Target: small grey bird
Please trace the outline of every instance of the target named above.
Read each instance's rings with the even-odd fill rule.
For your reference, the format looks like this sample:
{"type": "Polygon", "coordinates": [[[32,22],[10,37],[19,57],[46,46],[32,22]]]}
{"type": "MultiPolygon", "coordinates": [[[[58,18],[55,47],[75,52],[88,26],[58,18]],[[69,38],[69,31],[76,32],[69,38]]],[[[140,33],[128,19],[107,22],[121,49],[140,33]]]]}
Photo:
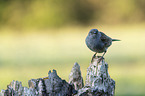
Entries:
{"type": "Polygon", "coordinates": [[[106,35],[102,32],[98,31],[98,29],[91,29],[89,33],[88,34],[88,35],[85,40],[87,46],[91,51],[95,52],[95,53],[92,58],[91,63],[94,57],[95,57],[97,53],[103,53],[103,54],[100,59],[101,62],[101,60],[107,51],[108,47],[112,44],[112,41],[121,41],[117,39],[113,39],[106,35]]]}

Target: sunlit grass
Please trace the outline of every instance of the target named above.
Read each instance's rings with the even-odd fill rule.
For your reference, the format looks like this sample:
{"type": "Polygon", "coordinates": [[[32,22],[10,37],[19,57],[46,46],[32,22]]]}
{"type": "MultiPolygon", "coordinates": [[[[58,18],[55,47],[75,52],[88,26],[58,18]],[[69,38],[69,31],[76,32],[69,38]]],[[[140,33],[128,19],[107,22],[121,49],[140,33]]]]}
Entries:
{"type": "MultiPolygon", "coordinates": [[[[6,89],[6,87],[12,80],[16,80],[21,81],[24,86],[28,86],[27,81],[34,78],[46,77],[49,70],[56,69],[60,77],[68,81],[68,77],[72,67],[75,62],[77,62],[80,64],[83,78],[85,79],[86,74],[86,70],[89,65],[91,58],[93,54],[86,46],[84,41],[87,34],[90,29],[97,26],[92,27],[85,28],[83,27],[72,27],[62,28],[58,30],[54,29],[55,30],[32,31],[34,32],[19,33],[19,32],[3,30],[0,34],[0,89],[6,89]]],[[[107,26],[103,27],[99,26],[99,29],[103,31],[108,35],[113,38],[121,39],[122,41],[118,42],[114,42],[106,54],[105,57],[106,62],[109,64],[109,71],[110,75],[116,82],[116,95],[121,94],[145,94],[144,90],[145,88],[145,59],[145,43],[144,45],[145,40],[144,35],[145,37],[145,31],[144,33],[145,28],[141,26],[134,27],[130,26],[129,27],[119,26],[114,27],[107,26]]]]}

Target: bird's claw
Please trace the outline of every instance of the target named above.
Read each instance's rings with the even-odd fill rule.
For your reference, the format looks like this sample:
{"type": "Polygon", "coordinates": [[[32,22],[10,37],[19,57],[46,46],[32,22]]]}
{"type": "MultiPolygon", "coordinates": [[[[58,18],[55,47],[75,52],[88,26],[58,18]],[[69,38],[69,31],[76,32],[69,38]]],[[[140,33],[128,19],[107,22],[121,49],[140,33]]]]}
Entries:
{"type": "Polygon", "coordinates": [[[91,63],[92,63],[94,58],[96,57],[96,53],[95,53],[92,58],[91,63]]]}
{"type": "Polygon", "coordinates": [[[98,61],[99,64],[100,62],[103,58],[103,56],[101,56],[98,61]]]}

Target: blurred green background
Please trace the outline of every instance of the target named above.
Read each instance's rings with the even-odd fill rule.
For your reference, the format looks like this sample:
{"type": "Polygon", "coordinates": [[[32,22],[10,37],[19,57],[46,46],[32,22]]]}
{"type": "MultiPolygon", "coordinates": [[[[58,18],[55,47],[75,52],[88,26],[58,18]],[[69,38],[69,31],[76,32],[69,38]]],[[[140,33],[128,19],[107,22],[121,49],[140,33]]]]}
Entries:
{"type": "Polygon", "coordinates": [[[109,71],[110,75],[116,82],[116,96],[126,95],[127,96],[134,96],[145,95],[145,31],[145,0],[84,0],[70,0],[66,1],[50,0],[0,0],[0,89],[6,89],[6,86],[13,80],[22,81],[23,86],[28,86],[27,81],[34,78],[46,77],[49,70],[56,69],[59,76],[63,79],[68,81],[68,77],[73,66],[75,62],[79,63],[81,67],[82,75],[85,81],[86,70],[89,65],[91,58],[94,53],[87,48],[85,44],[85,38],[91,28],[96,28],[102,31],[106,34],[113,38],[121,39],[121,42],[114,42],[106,54],[105,57],[106,62],[109,64],[109,71]]]}

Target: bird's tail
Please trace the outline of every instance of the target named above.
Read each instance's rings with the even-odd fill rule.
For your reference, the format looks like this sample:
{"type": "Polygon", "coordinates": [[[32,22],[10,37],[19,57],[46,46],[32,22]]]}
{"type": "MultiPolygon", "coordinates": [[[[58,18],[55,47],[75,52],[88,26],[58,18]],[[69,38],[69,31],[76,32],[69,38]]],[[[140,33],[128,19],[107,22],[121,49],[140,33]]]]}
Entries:
{"type": "Polygon", "coordinates": [[[112,39],[112,41],[120,41],[122,40],[116,39],[112,39]]]}

